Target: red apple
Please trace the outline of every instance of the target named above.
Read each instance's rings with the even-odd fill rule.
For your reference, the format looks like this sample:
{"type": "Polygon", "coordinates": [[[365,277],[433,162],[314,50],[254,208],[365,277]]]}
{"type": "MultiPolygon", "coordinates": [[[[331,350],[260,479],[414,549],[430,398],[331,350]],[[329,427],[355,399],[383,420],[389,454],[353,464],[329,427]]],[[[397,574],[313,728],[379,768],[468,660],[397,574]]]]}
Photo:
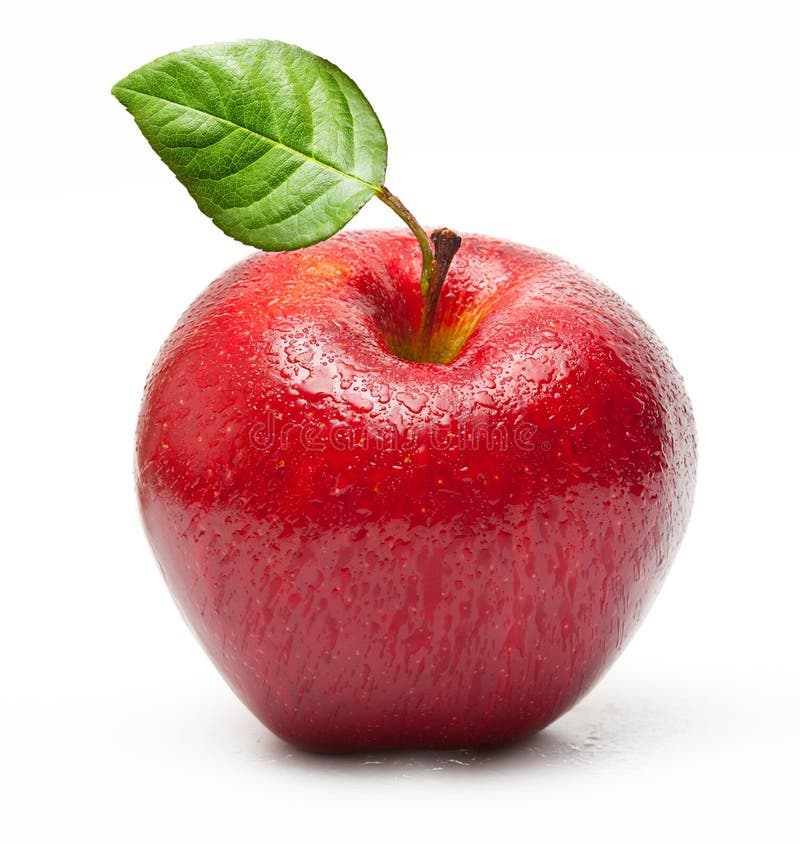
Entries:
{"type": "Polygon", "coordinates": [[[685,528],[695,485],[695,434],[691,409],[680,377],[655,334],[621,298],[566,262],[534,249],[479,236],[466,236],[443,285],[432,345],[437,364],[412,361],[421,313],[419,247],[410,232],[350,232],[301,251],[254,255],[216,280],[187,311],[160,353],[147,385],[137,435],[138,490],[147,533],[174,597],[211,658],[241,699],[274,733],[301,746],[320,750],[476,746],[512,740],[548,724],[577,702],[618,655],[660,588],[685,528]]]}

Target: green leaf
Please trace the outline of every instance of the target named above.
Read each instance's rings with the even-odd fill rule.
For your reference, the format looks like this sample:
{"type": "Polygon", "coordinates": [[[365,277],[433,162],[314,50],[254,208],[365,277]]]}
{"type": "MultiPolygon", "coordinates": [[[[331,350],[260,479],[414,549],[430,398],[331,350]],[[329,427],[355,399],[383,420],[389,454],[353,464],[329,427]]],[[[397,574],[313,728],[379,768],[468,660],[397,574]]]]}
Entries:
{"type": "Polygon", "coordinates": [[[268,251],[296,249],[324,240],[343,227],[383,185],[387,155],[386,138],[377,116],[355,83],[334,65],[298,47],[275,41],[252,40],[196,47],[158,58],[122,79],[111,91],[132,115],[154,150],[187,188],[199,206],[226,233],[243,242],[268,251]]]}

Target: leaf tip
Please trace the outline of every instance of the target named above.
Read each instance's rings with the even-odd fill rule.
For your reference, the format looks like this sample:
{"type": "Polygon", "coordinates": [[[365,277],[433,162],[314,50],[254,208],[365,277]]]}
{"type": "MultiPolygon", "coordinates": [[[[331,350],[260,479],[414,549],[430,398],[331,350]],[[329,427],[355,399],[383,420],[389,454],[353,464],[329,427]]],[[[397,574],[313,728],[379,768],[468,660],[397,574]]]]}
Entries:
{"type": "Polygon", "coordinates": [[[124,84],[127,79],[127,77],[124,79],[119,81],[112,86],[110,90],[111,95],[115,97],[118,101],[124,104],[124,96],[125,86],[124,84]]]}

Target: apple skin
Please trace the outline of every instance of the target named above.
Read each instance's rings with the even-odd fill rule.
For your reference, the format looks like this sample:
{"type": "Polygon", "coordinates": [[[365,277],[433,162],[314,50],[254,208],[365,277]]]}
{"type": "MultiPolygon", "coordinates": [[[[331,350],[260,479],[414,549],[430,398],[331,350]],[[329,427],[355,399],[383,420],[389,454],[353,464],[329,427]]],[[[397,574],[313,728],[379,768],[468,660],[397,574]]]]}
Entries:
{"type": "Polygon", "coordinates": [[[534,249],[482,236],[465,236],[445,283],[436,324],[439,346],[465,344],[450,364],[414,363],[394,353],[409,349],[420,318],[419,245],[406,231],[347,232],[310,248],[288,253],[256,253],[213,282],[184,315],[160,352],[146,387],[137,433],[137,482],[145,528],[170,590],[189,624],[226,680],[257,717],[279,736],[307,750],[344,751],[406,747],[474,747],[508,742],[548,725],[587,692],[622,649],[660,588],[685,529],[693,497],[696,461],[694,420],[682,381],[656,335],[621,298],[567,262],[534,249]]]}

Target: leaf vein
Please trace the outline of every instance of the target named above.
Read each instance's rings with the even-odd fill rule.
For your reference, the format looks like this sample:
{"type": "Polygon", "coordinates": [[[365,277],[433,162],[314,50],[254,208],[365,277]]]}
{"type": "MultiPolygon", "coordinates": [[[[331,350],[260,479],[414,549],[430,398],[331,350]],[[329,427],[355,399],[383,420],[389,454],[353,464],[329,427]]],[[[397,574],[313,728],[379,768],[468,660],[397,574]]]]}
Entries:
{"type": "Polygon", "coordinates": [[[125,90],[133,94],[166,103],[219,121],[235,128],[244,130],[273,144],[318,166],[332,171],[341,177],[345,177],[360,183],[374,191],[378,191],[381,187],[359,177],[354,174],[343,171],[321,159],[307,154],[263,133],[246,126],[242,126],[205,110],[177,103],[166,98],[124,86],[118,86],[118,90],[125,90]]]}

